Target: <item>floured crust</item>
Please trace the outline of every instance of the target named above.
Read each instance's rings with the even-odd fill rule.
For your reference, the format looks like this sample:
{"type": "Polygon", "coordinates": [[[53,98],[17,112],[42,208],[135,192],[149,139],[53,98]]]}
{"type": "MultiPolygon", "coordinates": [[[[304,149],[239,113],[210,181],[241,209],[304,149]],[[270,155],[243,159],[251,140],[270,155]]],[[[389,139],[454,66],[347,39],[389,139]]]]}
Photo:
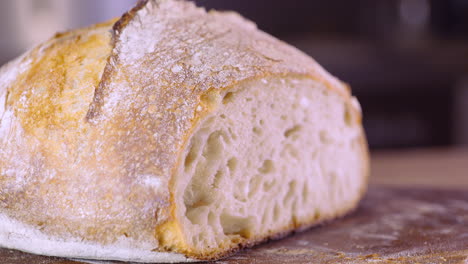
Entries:
{"type": "MultiPolygon", "coordinates": [[[[361,197],[356,197],[335,214],[290,225],[265,237],[253,237],[238,244],[204,252],[196,252],[186,245],[177,217],[172,179],[185,146],[193,130],[206,115],[217,108],[205,99],[208,93],[219,93],[245,81],[272,76],[310,78],[322,84],[352,104],[349,88],[322,69],[316,62],[296,49],[258,30],[255,25],[234,13],[206,12],[188,2],[172,0],[143,0],[113,25],[113,21],[87,29],[64,34],[35,49],[19,60],[0,71],[0,96],[8,97],[0,117],[0,213],[7,217],[41,230],[45,235],[67,241],[79,238],[92,244],[113,245],[123,238],[131,240],[133,248],[147,250],[147,243],[152,244],[155,251],[174,251],[199,259],[215,259],[268,239],[281,237],[297,229],[301,229],[342,215],[354,208],[361,197]],[[96,50],[95,54],[84,53],[76,59],[85,58],[77,67],[77,71],[54,77],[57,71],[70,68],[76,61],[47,62],[50,72],[36,72],[41,62],[56,57],[57,52],[67,59],[67,50],[76,48],[96,50]],[[83,81],[76,87],[88,87],[75,94],[73,80],[83,81]],[[90,40],[89,47],[82,46],[83,39],[96,37],[98,41],[90,40]],[[65,96],[84,98],[84,102],[72,102],[65,96]],[[21,174],[25,181],[19,185],[14,185],[21,174]],[[83,64],[96,66],[90,70],[80,68],[83,64]],[[77,106],[75,111],[70,111],[70,104],[77,106]],[[22,70],[12,73],[16,66],[22,70]],[[21,166],[23,171],[14,171],[21,166]]],[[[362,159],[368,169],[368,156],[364,133],[362,133],[362,159]]],[[[360,111],[352,106],[355,121],[360,123],[360,111]]],[[[155,257],[152,261],[167,261],[172,259],[155,257]]],[[[172,260],[180,260],[180,255],[176,254],[172,260]]],[[[76,252],[76,257],[87,257],[76,252]]],[[[104,258],[97,253],[93,258],[104,258]]],[[[140,261],[130,257],[126,260],[140,261]]]]}
{"type": "Polygon", "coordinates": [[[154,261],[171,263],[176,262],[192,262],[196,260],[190,259],[181,254],[169,252],[160,252],[151,250],[153,245],[149,244],[145,247],[134,247],[136,241],[122,239],[112,244],[105,245],[95,242],[84,241],[80,239],[74,238],[63,239],[55,236],[50,236],[41,232],[35,227],[29,226],[12,219],[7,216],[0,214],[0,246],[10,248],[18,249],[22,251],[35,254],[59,256],[60,257],[71,257],[87,259],[110,260],[126,261],[131,260],[137,262],[152,262],[154,261]]]}

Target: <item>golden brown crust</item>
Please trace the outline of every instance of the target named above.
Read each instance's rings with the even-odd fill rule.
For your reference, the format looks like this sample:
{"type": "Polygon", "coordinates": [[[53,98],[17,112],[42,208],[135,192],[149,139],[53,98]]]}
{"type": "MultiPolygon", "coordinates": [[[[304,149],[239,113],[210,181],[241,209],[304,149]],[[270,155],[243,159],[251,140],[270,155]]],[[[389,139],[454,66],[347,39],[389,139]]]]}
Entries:
{"type": "MultiPolygon", "coordinates": [[[[202,101],[207,91],[219,93],[245,81],[272,76],[311,78],[344,97],[347,102],[351,100],[349,88],[326,72],[313,60],[296,49],[257,30],[255,25],[233,13],[206,12],[189,2],[170,0],[144,0],[113,25],[112,38],[101,43],[91,41],[90,47],[76,46],[82,37],[104,37],[111,24],[97,26],[88,30],[62,34],[49,44],[40,46],[24,58],[34,61],[29,67],[10,87],[9,108],[14,114],[9,124],[0,123],[12,130],[6,135],[0,134],[0,186],[0,201],[4,212],[16,219],[40,228],[46,222],[43,232],[62,238],[76,237],[104,244],[113,243],[121,236],[131,239],[138,247],[148,242],[160,249],[180,252],[199,259],[215,259],[231,253],[242,247],[250,246],[272,238],[282,237],[296,229],[302,229],[322,221],[340,216],[355,207],[360,197],[346,205],[337,214],[298,223],[288,223],[283,229],[264,237],[254,237],[241,241],[238,245],[228,244],[218,249],[196,252],[187,245],[177,218],[172,179],[180,156],[193,130],[203,118],[214,109],[202,101]],[[74,62],[69,60],[71,51],[98,48],[107,48],[97,54],[81,54],[83,60],[95,60],[98,68],[88,73],[81,67],[69,77],[66,72],[74,62]],[[75,111],[68,105],[61,105],[64,94],[74,91],[72,80],[91,80],[79,96],[89,103],[89,108],[80,107],[75,111]],[[19,175],[6,172],[24,165],[27,171],[24,185],[8,188],[19,175]],[[63,60],[51,62],[56,57],[55,48],[59,49],[63,60]],[[51,204],[58,209],[43,213],[51,204]],[[82,181],[92,182],[89,189],[82,181]],[[101,29],[94,35],[89,31],[101,29]],[[96,72],[104,72],[96,79],[96,72]],[[25,93],[32,94],[23,98],[25,93]]],[[[368,156],[363,135],[363,160],[368,164],[368,156]]],[[[354,109],[356,117],[356,122],[360,122],[360,114],[354,109]]]]}

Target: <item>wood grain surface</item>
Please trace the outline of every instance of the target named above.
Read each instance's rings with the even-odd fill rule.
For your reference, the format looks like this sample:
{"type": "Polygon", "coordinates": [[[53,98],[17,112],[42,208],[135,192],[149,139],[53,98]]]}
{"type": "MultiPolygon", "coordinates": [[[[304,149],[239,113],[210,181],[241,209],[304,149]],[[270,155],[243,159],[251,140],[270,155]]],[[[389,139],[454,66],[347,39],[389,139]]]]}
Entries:
{"type": "MultiPolygon", "coordinates": [[[[418,150],[402,152],[373,153],[371,186],[365,198],[355,212],[343,218],[306,231],[294,234],[280,241],[273,241],[242,252],[214,263],[340,263],[425,263],[468,264],[468,151],[460,150],[418,150]]],[[[25,263],[52,264],[79,263],[83,261],[32,255],[9,249],[0,249],[0,263],[14,264],[25,263]]]]}

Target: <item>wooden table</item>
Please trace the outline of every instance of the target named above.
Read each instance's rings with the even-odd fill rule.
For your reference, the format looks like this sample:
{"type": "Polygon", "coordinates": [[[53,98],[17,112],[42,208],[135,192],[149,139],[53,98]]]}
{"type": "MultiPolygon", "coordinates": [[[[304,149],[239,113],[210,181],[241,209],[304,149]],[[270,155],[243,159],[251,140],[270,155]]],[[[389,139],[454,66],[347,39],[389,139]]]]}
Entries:
{"type": "MultiPolygon", "coordinates": [[[[410,151],[379,152],[372,154],[372,170],[371,185],[367,195],[357,210],[346,217],[323,226],[292,235],[282,240],[270,242],[242,252],[215,263],[340,263],[423,263],[468,264],[468,150],[414,150],[410,151]]],[[[15,264],[23,263],[54,264],[77,264],[79,261],[33,255],[6,249],[0,249],[0,263],[15,264]]]]}
{"type": "Polygon", "coordinates": [[[396,187],[403,186],[423,187],[447,189],[460,189],[468,191],[468,149],[431,149],[427,150],[418,150],[392,151],[372,153],[372,157],[371,168],[372,166],[371,181],[372,184],[396,187]]]}

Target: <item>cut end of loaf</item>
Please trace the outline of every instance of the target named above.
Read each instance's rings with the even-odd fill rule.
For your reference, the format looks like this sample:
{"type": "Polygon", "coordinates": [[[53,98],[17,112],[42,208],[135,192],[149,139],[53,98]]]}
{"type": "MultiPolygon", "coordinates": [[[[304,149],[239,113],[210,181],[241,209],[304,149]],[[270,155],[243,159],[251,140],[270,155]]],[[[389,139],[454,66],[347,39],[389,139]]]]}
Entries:
{"type": "Polygon", "coordinates": [[[165,245],[177,249],[186,248],[185,253],[197,258],[211,258],[228,253],[236,248],[248,245],[289,232],[294,229],[308,226],[343,215],[356,205],[364,190],[366,169],[365,148],[358,110],[344,97],[331,91],[321,84],[306,78],[267,78],[244,82],[238,89],[226,91],[219,95],[218,110],[208,115],[201,123],[188,142],[175,181],[176,216],[182,225],[178,228],[165,229],[165,236],[174,236],[164,241],[165,245]]]}

